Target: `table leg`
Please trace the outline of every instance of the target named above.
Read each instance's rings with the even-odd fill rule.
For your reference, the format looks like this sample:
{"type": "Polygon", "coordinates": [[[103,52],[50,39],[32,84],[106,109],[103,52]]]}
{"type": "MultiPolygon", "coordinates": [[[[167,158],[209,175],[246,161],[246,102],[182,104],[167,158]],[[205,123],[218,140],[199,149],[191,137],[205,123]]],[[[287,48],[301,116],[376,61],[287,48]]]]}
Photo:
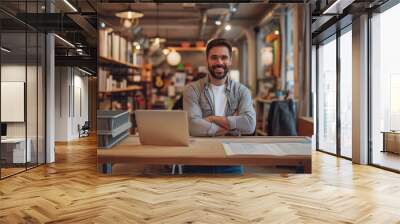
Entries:
{"type": "Polygon", "coordinates": [[[309,162],[305,162],[303,165],[305,175],[306,174],[311,174],[312,172],[312,163],[310,160],[309,162]]]}
{"type": "Polygon", "coordinates": [[[112,164],[110,163],[105,163],[101,164],[98,164],[98,172],[105,174],[111,174],[112,172],[112,164]]]}

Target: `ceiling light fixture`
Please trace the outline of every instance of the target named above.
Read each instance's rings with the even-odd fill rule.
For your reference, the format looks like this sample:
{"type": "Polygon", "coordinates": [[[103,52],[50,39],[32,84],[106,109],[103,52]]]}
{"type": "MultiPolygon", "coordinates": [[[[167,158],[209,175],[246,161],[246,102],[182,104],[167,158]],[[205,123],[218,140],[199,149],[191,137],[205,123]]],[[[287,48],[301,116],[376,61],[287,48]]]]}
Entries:
{"type": "Polygon", "coordinates": [[[140,45],[136,45],[135,48],[136,50],[140,50],[141,49],[140,45]]]}
{"type": "Polygon", "coordinates": [[[78,12],[78,10],[67,0],[63,0],[65,4],[67,4],[74,12],[78,12]]]}
{"type": "Polygon", "coordinates": [[[218,27],[219,26],[223,23],[219,20],[216,20],[215,23],[218,27]]]}
{"type": "Polygon", "coordinates": [[[168,55],[170,52],[171,51],[167,48],[166,48],[162,50],[162,52],[164,55],[168,55]]]}
{"type": "Polygon", "coordinates": [[[279,35],[279,30],[275,30],[274,33],[275,35],[279,35]]]}
{"type": "Polygon", "coordinates": [[[2,47],[0,48],[2,52],[3,51],[7,53],[10,53],[12,51],[6,48],[2,47]]]}
{"type": "Polygon", "coordinates": [[[158,3],[157,5],[157,10],[156,23],[157,21],[156,28],[156,35],[155,37],[150,39],[150,41],[152,41],[156,46],[157,44],[157,49],[161,43],[165,43],[166,42],[166,38],[164,38],[160,37],[159,32],[159,12],[158,3]]]}
{"type": "Polygon", "coordinates": [[[232,25],[227,24],[225,27],[226,32],[227,31],[230,31],[232,27],[230,26],[232,25]]]}
{"type": "Polygon", "coordinates": [[[106,26],[107,25],[103,22],[101,22],[100,25],[101,28],[105,28],[106,26]]]}
{"type": "Polygon", "coordinates": [[[74,45],[70,42],[60,36],[56,34],[53,35],[58,38],[60,40],[69,46],[73,48],[75,48],[75,45],[74,45]]]}
{"type": "Polygon", "coordinates": [[[132,11],[134,10],[130,9],[127,11],[119,12],[115,14],[117,17],[121,18],[121,21],[123,25],[125,28],[129,28],[133,26],[136,26],[139,22],[139,18],[143,17],[143,13],[136,11],[132,11]]]}
{"type": "Polygon", "coordinates": [[[0,49],[5,52],[8,53],[10,53],[12,51],[4,47],[1,47],[0,49]]]}

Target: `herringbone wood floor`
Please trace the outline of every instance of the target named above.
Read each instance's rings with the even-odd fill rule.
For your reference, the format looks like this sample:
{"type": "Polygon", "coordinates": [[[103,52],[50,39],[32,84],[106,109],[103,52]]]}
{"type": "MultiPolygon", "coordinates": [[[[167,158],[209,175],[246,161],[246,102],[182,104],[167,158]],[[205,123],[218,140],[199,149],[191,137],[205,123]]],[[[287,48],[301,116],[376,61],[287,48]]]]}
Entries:
{"type": "Polygon", "coordinates": [[[197,177],[137,176],[129,175],[105,176],[96,172],[96,151],[94,138],[86,138],[80,141],[57,145],[57,163],[40,167],[7,179],[0,181],[0,223],[173,223],[374,223],[400,223],[400,175],[372,167],[353,165],[348,161],[317,152],[313,152],[313,174],[250,174],[240,177],[197,177]]]}

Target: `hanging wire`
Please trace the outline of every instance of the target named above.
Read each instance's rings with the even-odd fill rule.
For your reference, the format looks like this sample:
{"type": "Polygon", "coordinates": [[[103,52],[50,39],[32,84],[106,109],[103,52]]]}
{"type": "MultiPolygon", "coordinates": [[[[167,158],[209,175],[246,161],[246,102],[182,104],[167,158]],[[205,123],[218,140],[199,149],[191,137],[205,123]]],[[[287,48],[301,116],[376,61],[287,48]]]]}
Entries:
{"type": "Polygon", "coordinates": [[[157,27],[155,28],[157,28],[157,32],[156,37],[159,37],[159,12],[158,3],[156,3],[157,15],[156,19],[157,23],[157,27]]]}

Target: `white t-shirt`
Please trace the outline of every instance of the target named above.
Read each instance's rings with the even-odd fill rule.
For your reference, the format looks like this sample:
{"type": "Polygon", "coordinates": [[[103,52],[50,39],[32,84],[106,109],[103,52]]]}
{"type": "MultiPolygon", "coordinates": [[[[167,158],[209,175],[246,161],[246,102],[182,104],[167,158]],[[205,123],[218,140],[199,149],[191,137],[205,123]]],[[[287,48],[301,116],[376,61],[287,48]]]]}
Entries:
{"type": "Polygon", "coordinates": [[[211,84],[211,88],[209,89],[212,101],[214,104],[215,112],[215,116],[225,116],[225,111],[227,103],[227,98],[225,92],[225,85],[220,85],[218,86],[211,84]]]}

